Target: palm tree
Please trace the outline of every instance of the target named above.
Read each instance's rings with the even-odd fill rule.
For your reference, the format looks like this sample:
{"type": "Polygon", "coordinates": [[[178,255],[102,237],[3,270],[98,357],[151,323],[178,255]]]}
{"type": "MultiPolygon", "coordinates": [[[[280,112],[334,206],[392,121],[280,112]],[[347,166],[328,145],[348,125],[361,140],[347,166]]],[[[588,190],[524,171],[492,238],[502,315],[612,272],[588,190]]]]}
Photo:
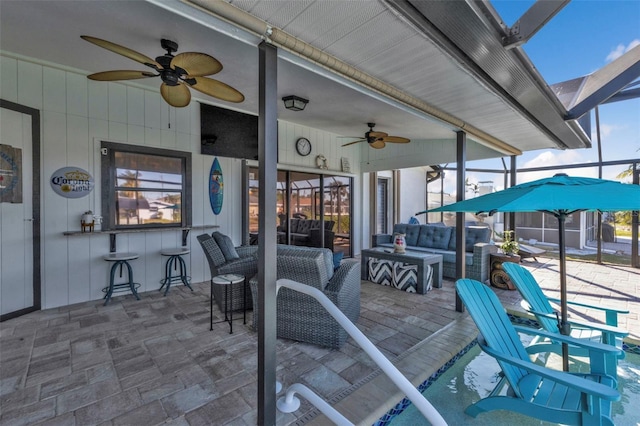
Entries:
{"type": "MultiPolygon", "coordinates": [[[[627,169],[620,173],[615,177],[618,179],[625,179],[631,177],[633,177],[633,172],[634,172],[633,168],[633,164],[631,164],[627,169]]],[[[636,152],[640,151],[640,148],[636,150],[636,152]]]]}
{"type": "MultiPolygon", "coordinates": [[[[140,176],[139,171],[125,170],[118,176],[118,179],[122,179],[126,182],[119,186],[125,187],[136,188],[138,185],[138,180],[140,176]]],[[[124,191],[123,196],[130,198],[134,198],[135,196],[134,192],[124,191]]]]}

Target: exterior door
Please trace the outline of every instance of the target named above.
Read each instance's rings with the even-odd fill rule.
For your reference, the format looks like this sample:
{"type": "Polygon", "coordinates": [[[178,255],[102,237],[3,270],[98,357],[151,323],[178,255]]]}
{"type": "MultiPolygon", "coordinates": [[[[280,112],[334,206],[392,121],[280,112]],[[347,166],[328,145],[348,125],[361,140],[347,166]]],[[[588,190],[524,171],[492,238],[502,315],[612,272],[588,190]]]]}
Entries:
{"type": "Polygon", "coordinates": [[[34,187],[34,175],[39,177],[39,155],[34,155],[34,146],[39,153],[40,127],[38,111],[2,100],[0,107],[0,150],[0,192],[3,192],[0,204],[0,321],[15,317],[40,308],[39,225],[39,201],[32,196],[39,193],[39,184],[37,180],[34,187]],[[16,196],[20,191],[22,196],[16,196]]]}

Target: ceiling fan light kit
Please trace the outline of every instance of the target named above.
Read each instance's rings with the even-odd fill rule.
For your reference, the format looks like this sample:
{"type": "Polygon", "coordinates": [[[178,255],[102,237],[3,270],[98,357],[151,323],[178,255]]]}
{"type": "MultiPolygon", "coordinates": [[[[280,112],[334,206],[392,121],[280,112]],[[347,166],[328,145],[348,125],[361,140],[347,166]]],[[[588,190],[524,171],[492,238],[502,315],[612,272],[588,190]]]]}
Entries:
{"type": "Polygon", "coordinates": [[[410,139],[402,137],[396,136],[389,136],[387,133],[374,131],[375,123],[367,123],[370,129],[367,133],[366,131],[364,138],[359,138],[358,140],[347,143],[341,146],[343,147],[366,141],[373,148],[377,149],[381,149],[385,147],[387,143],[409,143],[410,139]]]}
{"type": "Polygon", "coordinates": [[[293,95],[289,96],[282,97],[283,103],[284,101],[285,108],[294,111],[300,111],[304,110],[309,100],[293,95]]]}
{"type": "Polygon", "coordinates": [[[154,69],[157,74],[151,72],[127,70],[105,71],[92,74],[88,76],[89,79],[99,81],[114,81],[138,79],[153,77],[160,77],[162,81],[160,92],[163,99],[170,105],[174,107],[184,107],[190,104],[191,97],[190,88],[197,90],[204,94],[226,101],[237,103],[244,101],[244,95],[234,88],[219,81],[205,76],[216,74],[222,70],[222,64],[216,59],[204,53],[194,52],[185,52],[174,56],[173,53],[178,50],[178,43],[167,39],[161,39],[161,47],[168,52],[153,59],[126,47],[104,40],[95,37],[83,35],[81,38],[100,47],[121,55],[154,69]]]}

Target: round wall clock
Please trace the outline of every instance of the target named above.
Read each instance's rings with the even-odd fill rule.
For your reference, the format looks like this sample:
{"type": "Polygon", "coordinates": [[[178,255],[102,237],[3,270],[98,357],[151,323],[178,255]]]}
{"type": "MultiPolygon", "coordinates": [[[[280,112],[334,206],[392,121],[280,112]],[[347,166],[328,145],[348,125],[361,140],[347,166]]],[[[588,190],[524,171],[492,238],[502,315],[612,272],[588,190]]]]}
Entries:
{"type": "Polygon", "coordinates": [[[299,138],[296,142],[296,150],[300,156],[306,156],[310,154],[312,149],[311,144],[309,140],[305,138],[299,138]]]}

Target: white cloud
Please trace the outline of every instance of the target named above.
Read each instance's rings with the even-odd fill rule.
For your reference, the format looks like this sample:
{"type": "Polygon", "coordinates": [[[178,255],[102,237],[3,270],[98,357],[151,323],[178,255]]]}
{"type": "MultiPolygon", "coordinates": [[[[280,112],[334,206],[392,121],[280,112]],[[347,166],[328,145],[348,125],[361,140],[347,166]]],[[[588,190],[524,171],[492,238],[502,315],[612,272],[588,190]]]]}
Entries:
{"type": "MultiPolygon", "coordinates": [[[[567,150],[565,151],[544,151],[534,158],[517,167],[520,169],[553,166],[558,166],[588,163],[579,150],[567,150]]],[[[547,171],[543,171],[529,172],[525,173],[521,172],[518,175],[518,184],[552,176],[557,173],[565,173],[571,176],[597,177],[597,167],[591,167],[576,169],[558,167],[558,169],[547,171]]]]}
{"type": "Polygon", "coordinates": [[[629,43],[626,47],[622,44],[620,44],[613,50],[608,54],[606,58],[606,62],[611,62],[618,58],[636,46],[640,45],[640,39],[635,39],[629,43]]]}
{"type": "MultiPolygon", "coordinates": [[[[604,139],[610,136],[614,130],[618,130],[619,128],[620,127],[614,125],[604,124],[600,123],[600,131],[601,139],[604,139]]],[[[592,128],[591,140],[595,143],[593,144],[595,144],[597,140],[597,130],[595,124],[592,128]]]]}
{"type": "Polygon", "coordinates": [[[545,151],[541,153],[534,158],[518,166],[518,168],[529,168],[560,165],[573,164],[584,162],[582,155],[576,150],[567,150],[563,151],[545,151]]]}

